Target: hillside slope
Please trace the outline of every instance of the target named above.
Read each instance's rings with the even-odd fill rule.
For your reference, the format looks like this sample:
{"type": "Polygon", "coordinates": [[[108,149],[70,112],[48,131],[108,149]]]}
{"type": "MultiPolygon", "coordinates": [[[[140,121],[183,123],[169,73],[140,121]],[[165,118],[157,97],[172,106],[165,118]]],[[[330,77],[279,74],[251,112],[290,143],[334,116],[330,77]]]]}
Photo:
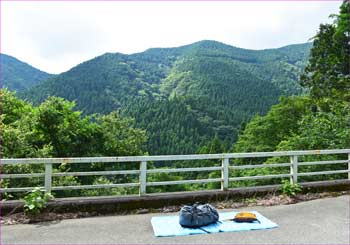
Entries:
{"type": "Polygon", "coordinates": [[[11,56],[3,54],[0,54],[1,70],[1,75],[0,80],[2,87],[6,87],[10,90],[19,92],[32,87],[54,75],[52,75],[35,68],[30,65],[19,60],[11,56]]]}
{"type": "Polygon", "coordinates": [[[277,49],[262,50],[258,51],[238,48],[214,41],[201,41],[196,43],[176,48],[154,48],[141,53],[126,55],[118,53],[108,53],[85,62],[64,73],[52,78],[25,92],[22,96],[36,103],[43,101],[47,96],[53,95],[76,101],[78,108],[87,114],[94,113],[107,113],[114,110],[120,110],[122,115],[134,117],[136,126],[147,129],[149,136],[149,151],[153,154],[169,154],[194,152],[206,142],[216,135],[228,146],[236,140],[238,128],[242,122],[247,120],[254,114],[264,114],[274,104],[278,102],[279,95],[301,94],[302,90],[298,83],[298,77],[306,63],[311,45],[307,44],[293,45],[277,49]],[[184,144],[178,144],[180,139],[184,144]],[[182,118],[193,118],[186,120],[182,118]]]}

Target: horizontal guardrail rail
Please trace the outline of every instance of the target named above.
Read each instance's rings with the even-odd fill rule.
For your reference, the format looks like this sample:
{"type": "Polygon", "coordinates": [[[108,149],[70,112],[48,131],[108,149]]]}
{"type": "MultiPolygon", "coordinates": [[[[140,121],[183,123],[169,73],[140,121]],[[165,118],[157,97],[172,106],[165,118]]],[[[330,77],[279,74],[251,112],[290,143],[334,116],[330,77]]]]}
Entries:
{"type": "MultiPolygon", "coordinates": [[[[221,182],[221,190],[228,190],[230,182],[246,180],[281,178],[289,177],[291,183],[298,183],[298,176],[309,176],[348,173],[348,178],[350,181],[350,149],[338,149],[336,150],[318,150],[296,151],[263,152],[243,153],[204,154],[194,155],[175,155],[153,156],[132,156],[110,157],[93,157],[71,158],[36,158],[14,159],[1,159],[1,165],[28,164],[44,164],[46,170],[42,173],[35,173],[1,174],[1,179],[30,178],[45,177],[45,186],[41,186],[47,192],[62,190],[93,189],[121,187],[139,187],[139,195],[145,195],[147,186],[177,185],[180,184],[196,184],[217,182],[221,182]],[[111,176],[114,175],[138,175],[138,183],[120,183],[70,186],[52,186],[52,178],[62,176],[111,176]],[[132,162],[139,162],[139,169],[133,170],[90,171],[82,172],[53,172],[53,164],[66,164],[81,163],[85,164],[100,163],[129,163],[132,162]],[[160,173],[195,172],[206,172],[221,171],[221,178],[197,179],[187,180],[167,181],[151,182],[147,181],[147,174],[160,173]],[[221,166],[200,167],[178,168],[163,168],[147,169],[147,162],[172,161],[189,161],[191,160],[221,160],[221,166]],[[260,175],[252,176],[230,177],[230,172],[245,169],[270,168],[275,168],[278,167],[289,167],[290,170],[288,174],[260,175]],[[230,159],[261,158],[267,158],[270,157],[290,157],[290,163],[281,163],[245,165],[230,165],[230,159]],[[347,169],[329,171],[307,172],[302,173],[298,172],[298,166],[336,164],[340,163],[348,163],[347,169]],[[298,156],[321,155],[334,155],[337,154],[347,154],[347,160],[334,160],[307,162],[298,162],[298,156]]],[[[14,188],[1,188],[0,192],[20,192],[32,190],[34,187],[18,187],[14,188]]]]}
{"type": "Polygon", "coordinates": [[[85,157],[79,158],[75,157],[69,158],[33,158],[5,159],[1,159],[1,164],[23,164],[62,163],[80,163],[123,162],[130,162],[153,161],[160,161],[195,160],[209,160],[213,159],[234,158],[245,158],[268,157],[291,156],[314,155],[344,154],[349,153],[350,149],[340,149],[336,150],[317,150],[295,151],[262,152],[244,153],[234,153],[212,154],[181,155],[172,155],[150,156],[132,156],[110,157],[85,157]]]}

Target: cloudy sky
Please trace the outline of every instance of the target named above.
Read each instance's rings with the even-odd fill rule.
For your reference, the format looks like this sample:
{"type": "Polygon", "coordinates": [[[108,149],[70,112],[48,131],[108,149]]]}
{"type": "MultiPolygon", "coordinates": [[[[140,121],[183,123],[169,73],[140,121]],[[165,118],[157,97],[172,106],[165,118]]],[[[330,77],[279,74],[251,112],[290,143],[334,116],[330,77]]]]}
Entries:
{"type": "Polygon", "coordinates": [[[1,3],[1,52],[13,56],[34,66],[46,72],[57,73],[63,72],[84,61],[107,52],[135,53],[140,52],[152,47],[175,47],[206,39],[219,41],[235,46],[250,49],[256,49],[275,48],[290,44],[307,42],[310,38],[316,34],[319,24],[332,21],[327,17],[332,13],[337,13],[342,1],[250,1],[246,2],[238,1],[203,2],[199,1],[187,2],[161,2],[157,1],[149,2],[113,2],[109,1],[99,2],[59,2],[55,1],[47,2],[13,2],[7,1],[1,3]]]}

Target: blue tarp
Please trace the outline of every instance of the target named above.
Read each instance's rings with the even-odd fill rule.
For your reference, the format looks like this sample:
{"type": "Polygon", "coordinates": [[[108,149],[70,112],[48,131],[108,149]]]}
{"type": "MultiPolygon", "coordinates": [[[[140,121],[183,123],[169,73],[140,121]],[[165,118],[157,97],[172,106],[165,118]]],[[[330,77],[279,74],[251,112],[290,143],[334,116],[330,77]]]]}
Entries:
{"type": "Polygon", "coordinates": [[[232,221],[224,221],[232,218],[239,212],[231,212],[219,213],[219,220],[223,222],[219,222],[206,226],[201,227],[202,229],[197,228],[195,229],[182,227],[179,223],[179,216],[165,216],[153,217],[151,220],[155,236],[161,237],[168,236],[178,236],[198,234],[202,234],[222,232],[237,231],[253,230],[264,229],[268,229],[278,227],[278,225],[265,217],[258,212],[254,211],[248,211],[255,214],[260,222],[246,223],[240,223],[232,221]]]}

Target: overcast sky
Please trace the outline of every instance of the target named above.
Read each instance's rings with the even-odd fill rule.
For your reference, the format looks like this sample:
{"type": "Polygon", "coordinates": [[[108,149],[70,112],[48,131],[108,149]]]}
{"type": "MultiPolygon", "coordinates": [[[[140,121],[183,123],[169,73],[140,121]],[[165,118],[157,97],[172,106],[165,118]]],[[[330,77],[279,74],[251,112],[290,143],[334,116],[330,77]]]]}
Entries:
{"type": "Polygon", "coordinates": [[[235,46],[250,49],[276,48],[290,44],[307,42],[316,33],[320,23],[330,23],[329,15],[337,12],[342,1],[297,1],[279,2],[271,1],[259,2],[255,1],[187,2],[108,2],[13,2],[7,1],[1,3],[1,52],[11,55],[44,71],[52,73],[61,73],[84,61],[107,52],[135,53],[140,52],[152,47],[175,47],[206,39],[214,40],[235,46]]]}

